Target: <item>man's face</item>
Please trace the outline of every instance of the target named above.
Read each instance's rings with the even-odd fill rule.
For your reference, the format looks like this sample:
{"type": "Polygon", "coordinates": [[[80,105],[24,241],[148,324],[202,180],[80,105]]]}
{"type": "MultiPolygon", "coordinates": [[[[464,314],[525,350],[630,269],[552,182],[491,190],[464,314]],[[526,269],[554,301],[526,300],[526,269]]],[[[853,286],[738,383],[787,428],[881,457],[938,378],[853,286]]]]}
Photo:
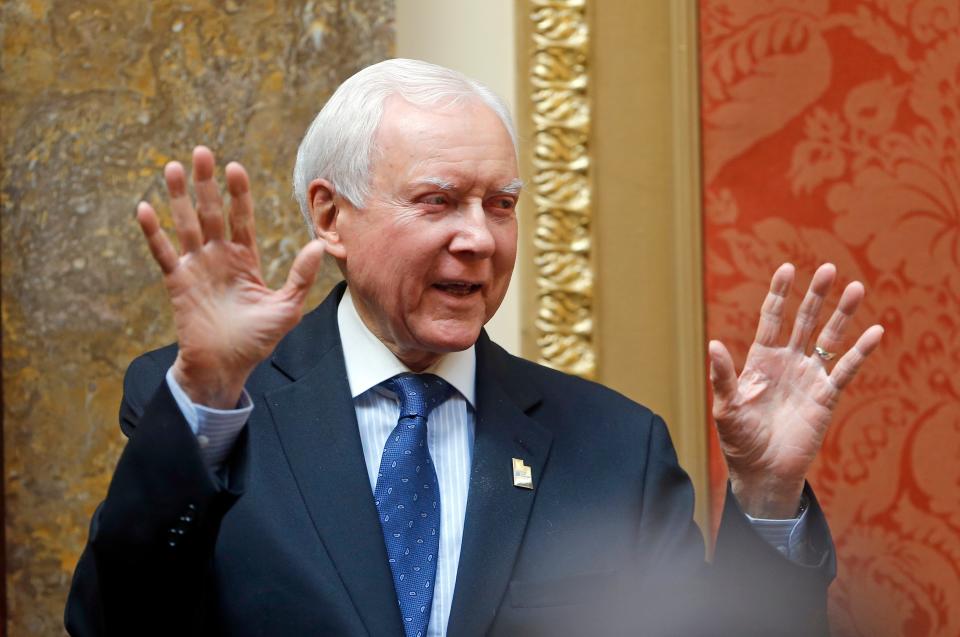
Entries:
{"type": "Polygon", "coordinates": [[[399,98],[388,99],[377,135],[371,173],[371,195],[361,211],[340,200],[337,228],[345,255],[342,264],[360,316],[373,333],[410,368],[419,371],[436,361],[443,353],[465,349],[474,344],[483,325],[494,315],[506,292],[516,257],[517,227],[515,208],[519,187],[518,171],[511,137],[491,108],[474,101],[447,110],[416,107],[399,98]]]}

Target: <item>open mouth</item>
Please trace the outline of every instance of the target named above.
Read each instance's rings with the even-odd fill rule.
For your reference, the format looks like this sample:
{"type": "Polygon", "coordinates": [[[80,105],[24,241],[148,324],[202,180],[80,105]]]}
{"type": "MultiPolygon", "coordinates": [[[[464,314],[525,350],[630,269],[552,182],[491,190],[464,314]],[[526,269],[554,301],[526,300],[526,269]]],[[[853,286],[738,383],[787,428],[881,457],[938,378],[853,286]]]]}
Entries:
{"type": "Polygon", "coordinates": [[[479,292],[483,285],[473,283],[463,282],[441,282],[433,285],[434,288],[451,295],[464,297],[479,292]]]}

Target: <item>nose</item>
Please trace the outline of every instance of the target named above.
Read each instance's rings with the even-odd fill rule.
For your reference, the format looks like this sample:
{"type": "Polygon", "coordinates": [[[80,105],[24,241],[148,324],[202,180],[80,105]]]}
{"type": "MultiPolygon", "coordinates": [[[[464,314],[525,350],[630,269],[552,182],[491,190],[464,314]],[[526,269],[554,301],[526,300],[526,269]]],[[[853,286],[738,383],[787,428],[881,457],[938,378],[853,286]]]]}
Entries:
{"type": "Polygon", "coordinates": [[[489,221],[481,203],[464,203],[455,218],[457,226],[449,247],[452,253],[479,259],[490,258],[495,250],[495,241],[489,226],[489,221]]]}

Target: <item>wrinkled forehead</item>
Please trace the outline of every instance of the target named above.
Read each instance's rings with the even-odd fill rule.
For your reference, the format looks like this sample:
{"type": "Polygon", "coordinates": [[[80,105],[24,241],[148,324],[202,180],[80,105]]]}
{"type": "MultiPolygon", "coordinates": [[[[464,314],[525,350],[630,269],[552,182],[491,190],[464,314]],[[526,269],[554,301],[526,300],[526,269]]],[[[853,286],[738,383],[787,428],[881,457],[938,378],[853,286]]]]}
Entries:
{"type": "Polygon", "coordinates": [[[512,147],[513,141],[509,131],[493,108],[477,96],[468,95],[444,96],[434,102],[423,104],[413,103],[398,94],[393,94],[384,101],[382,114],[374,137],[378,142],[383,141],[393,133],[400,132],[415,139],[427,133],[434,132],[452,133],[471,130],[480,133],[496,132],[506,137],[512,147]]]}
{"type": "Polygon", "coordinates": [[[509,132],[497,113],[479,98],[465,97],[455,100],[446,99],[434,104],[424,105],[413,104],[398,96],[393,96],[384,103],[384,109],[376,134],[371,167],[374,177],[412,177],[421,167],[435,177],[440,178],[439,170],[452,174],[461,174],[465,180],[472,176],[487,177],[508,184],[517,178],[516,152],[509,132]]]}

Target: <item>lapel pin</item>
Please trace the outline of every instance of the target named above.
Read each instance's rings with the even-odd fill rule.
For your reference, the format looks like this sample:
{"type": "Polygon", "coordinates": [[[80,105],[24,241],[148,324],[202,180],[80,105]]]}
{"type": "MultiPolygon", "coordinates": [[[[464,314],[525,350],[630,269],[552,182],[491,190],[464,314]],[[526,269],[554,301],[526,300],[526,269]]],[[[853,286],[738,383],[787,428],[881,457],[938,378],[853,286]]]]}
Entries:
{"type": "Polygon", "coordinates": [[[533,490],[532,471],[531,467],[527,466],[522,459],[516,458],[512,458],[513,476],[513,483],[515,487],[529,489],[533,490]]]}

